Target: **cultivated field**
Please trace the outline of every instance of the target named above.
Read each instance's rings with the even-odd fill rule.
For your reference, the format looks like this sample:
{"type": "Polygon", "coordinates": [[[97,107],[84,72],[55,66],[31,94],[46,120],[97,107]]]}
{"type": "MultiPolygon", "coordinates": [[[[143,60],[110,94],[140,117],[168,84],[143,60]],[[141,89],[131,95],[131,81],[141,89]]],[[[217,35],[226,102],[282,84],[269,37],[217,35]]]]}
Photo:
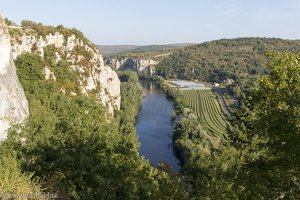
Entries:
{"type": "Polygon", "coordinates": [[[199,90],[200,89],[196,90],[181,90],[184,99],[190,108],[192,108],[196,114],[199,119],[203,121],[204,125],[206,126],[209,131],[210,134],[218,138],[223,138],[226,130],[227,123],[225,119],[218,103],[211,91],[212,90],[208,89],[204,90],[205,89],[199,90]]]}

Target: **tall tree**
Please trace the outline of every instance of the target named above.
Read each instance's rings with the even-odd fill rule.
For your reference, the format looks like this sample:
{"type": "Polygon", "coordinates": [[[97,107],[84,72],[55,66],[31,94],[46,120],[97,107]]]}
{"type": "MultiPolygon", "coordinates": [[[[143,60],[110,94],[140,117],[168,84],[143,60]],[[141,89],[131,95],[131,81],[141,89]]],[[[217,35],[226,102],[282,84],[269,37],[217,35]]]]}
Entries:
{"type": "Polygon", "coordinates": [[[270,71],[270,75],[263,76],[260,80],[257,89],[247,93],[247,97],[243,100],[244,105],[239,114],[234,126],[236,129],[231,131],[231,137],[235,146],[241,151],[245,158],[245,162],[239,174],[238,185],[243,185],[245,191],[240,191],[243,197],[272,198],[278,198],[282,197],[289,198],[299,198],[300,190],[300,145],[299,141],[300,137],[300,55],[292,53],[269,53],[267,66],[270,71]]]}

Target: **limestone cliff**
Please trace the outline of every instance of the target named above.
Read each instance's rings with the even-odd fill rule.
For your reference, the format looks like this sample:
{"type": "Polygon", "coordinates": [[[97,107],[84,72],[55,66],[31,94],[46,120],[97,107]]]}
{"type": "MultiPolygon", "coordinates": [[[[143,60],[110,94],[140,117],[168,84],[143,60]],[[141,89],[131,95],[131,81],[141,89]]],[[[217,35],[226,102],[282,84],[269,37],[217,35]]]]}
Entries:
{"type": "Polygon", "coordinates": [[[25,96],[23,89],[18,79],[16,72],[16,68],[13,61],[13,57],[10,40],[10,37],[7,26],[6,26],[2,17],[0,17],[0,140],[6,139],[7,133],[7,129],[14,123],[22,122],[27,116],[29,112],[28,109],[28,103],[25,96]]]}
{"type": "Polygon", "coordinates": [[[156,60],[150,59],[143,59],[129,58],[125,58],[120,60],[116,59],[107,59],[105,60],[106,64],[110,65],[115,69],[119,70],[123,70],[130,69],[135,71],[139,73],[146,72],[147,75],[151,75],[154,73],[155,67],[159,62],[156,60]]]}
{"type": "Polygon", "coordinates": [[[55,72],[51,71],[51,67],[55,67],[55,63],[57,63],[62,59],[68,62],[71,70],[79,73],[78,80],[76,84],[80,85],[80,91],[65,90],[67,88],[61,88],[61,90],[69,95],[74,96],[79,95],[79,93],[86,95],[95,95],[98,100],[108,108],[109,113],[112,113],[120,108],[120,82],[116,73],[109,67],[104,65],[103,59],[94,45],[90,41],[85,38],[81,32],[75,29],[69,29],[62,26],[53,27],[49,26],[45,26],[28,21],[22,23],[22,27],[11,29],[13,54],[14,60],[23,53],[27,52],[31,53],[35,53],[49,60],[49,56],[52,59],[53,65],[49,67],[45,66],[44,71],[45,79],[52,81],[56,81],[56,77],[55,72]],[[49,52],[54,52],[53,55],[50,56],[49,52]]]}

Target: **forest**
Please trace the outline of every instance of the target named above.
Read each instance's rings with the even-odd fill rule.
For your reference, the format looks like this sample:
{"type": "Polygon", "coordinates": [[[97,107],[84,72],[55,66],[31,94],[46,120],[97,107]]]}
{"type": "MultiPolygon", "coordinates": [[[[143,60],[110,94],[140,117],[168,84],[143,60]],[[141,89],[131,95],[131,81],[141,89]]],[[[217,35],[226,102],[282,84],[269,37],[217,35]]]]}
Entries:
{"type": "Polygon", "coordinates": [[[180,172],[182,176],[187,178],[187,183],[192,188],[189,194],[196,199],[300,199],[299,181],[300,175],[299,154],[300,146],[298,141],[300,134],[300,114],[299,110],[300,100],[300,55],[292,53],[269,53],[267,57],[267,68],[271,72],[259,78],[257,82],[243,91],[240,108],[234,113],[226,132],[228,138],[222,141],[218,149],[211,145],[212,140],[201,122],[197,119],[196,114],[190,107],[178,90],[162,84],[167,94],[175,100],[177,110],[180,114],[180,120],[173,132],[173,139],[176,147],[179,151],[184,164],[180,172]]]}
{"type": "Polygon", "coordinates": [[[261,74],[266,74],[270,71],[266,68],[267,60],[265,54],[270,51],[285,52],[283,51],[296,52],[300,51],[300,40],[286,40],[274,38],[238,38],[236,39],[224,39],[206,42],[196,45],[186,47],[173,52],[171,56],[165,58],[161,61],[156,69],[157,74],[165,78],[173,78],[211,82],[222,82],[228,79],[232,79],[238,81],[241,79],[247,79],[250,77],[261,74]]]}

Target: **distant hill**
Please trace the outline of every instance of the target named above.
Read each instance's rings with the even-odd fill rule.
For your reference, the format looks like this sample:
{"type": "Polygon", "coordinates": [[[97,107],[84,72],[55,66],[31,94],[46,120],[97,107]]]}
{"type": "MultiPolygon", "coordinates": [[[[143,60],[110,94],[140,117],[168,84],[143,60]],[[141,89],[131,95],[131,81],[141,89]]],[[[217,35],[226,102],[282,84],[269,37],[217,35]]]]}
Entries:
{"type": "Polygon", "coordinates": [[[178,48],[182,48],[187,46],[196,45],[192,43],[180,43],[178,44],[174,44],[158,45],[154,45],[140,46],[134,49],[130,50],[130,52],[141,52],[156,51],[160,51],[170,49],[178,48]]]}
{"type": "Polygon", "coordinates": [[[99,50],[101,53],[102,54],[106,56],[107,55],[109,55],[118,53],[125,52],[138,48],[140,46],[134,45],[96,45],[99,50]]]}
{"type": "Polygon", "coordinates": [[[156,45],[147,45],[143,46],[135,45],[97,45],[97,47],[101,52],[104,56],[109,56],[122,53],[136,53],[141,52],[158,51],[162,51],[167,49],[171,49],[184,47],[192,45],[194,45],[194,43],[179,43],[177,44],[156,45]]]}
{"type": "Polygon", "coordinates": [[[162,59],[156,68],[157,74],[167,78],[175,78],[192,80],[197,79],[203,81],[220,82],[229,78],[237,80],[242,77],[249,77],[258,74],[267,73],[265,67],[267,62],[265,54],[268,51],[277,51],[281,52],[285,51],[300,52],[300,40],[286,40],[275,38],[238,38],[236,39],[223,39],[199,44],[176,50],[169,56],[162,59]]]}

